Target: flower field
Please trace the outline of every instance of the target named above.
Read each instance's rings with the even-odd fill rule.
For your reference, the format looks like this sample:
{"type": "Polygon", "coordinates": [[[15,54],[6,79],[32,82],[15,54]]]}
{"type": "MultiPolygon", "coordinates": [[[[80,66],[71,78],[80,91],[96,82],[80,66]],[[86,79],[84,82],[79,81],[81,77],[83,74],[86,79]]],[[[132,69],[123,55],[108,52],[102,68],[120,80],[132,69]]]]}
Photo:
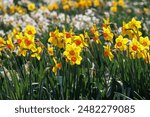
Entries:
{"type": "Polygon", "coordinates": [[[150,99],[150,19],[150,2],[147,0],[135,0],[131,2],[130,0],[0,0],[0,99],[9,100],[89,100],[105,100],[109,99],[114,100],[141,100],[150,99]]]}

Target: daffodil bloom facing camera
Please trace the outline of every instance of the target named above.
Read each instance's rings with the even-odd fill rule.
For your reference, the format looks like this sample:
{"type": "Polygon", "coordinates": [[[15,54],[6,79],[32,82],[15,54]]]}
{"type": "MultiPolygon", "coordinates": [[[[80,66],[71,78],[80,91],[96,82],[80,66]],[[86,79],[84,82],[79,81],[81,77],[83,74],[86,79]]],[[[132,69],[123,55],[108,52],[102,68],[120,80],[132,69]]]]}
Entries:
{"type": "Polygon", "coordinates": [[[35,37],[28,35],[24,36],[24,37],[23,41],[20,46],[23,48],[27,49],[31,49],[34,45],[35,47],[34,38],[35,37]]]}
{"type": "Polygon", "coordinates": [[[28,25],[27,25],[24,32],[25,36],[27,33],[27,35],[31,35],[32,36],[36,34],[36,30],[34,26],[28,25]]]}
{"type": "Polygon", "coordinates": [[[50,32],[50,39],[49,37],[48,42],[54,45],[55,46],[59,47],[60,48],[64,48],[65,44],[65,42],[64,33],[58,31],[60,30],[56,29],[54,32],[50,32]]]}
{"type": "Polygon", "coordinates": [[[115,48],[120,50],[123,51],[127,49],[128,38],[127,40],[127,38],[123,38],[123,36],[121,35],[117,38],[116,38],[115,42],[116,40],[115,48]]]}
{"type": "Polygon", "coordinates": [[[29,11],[34,11],[36,8],[35,4],[33,3],[29,3],[27,6],[29,11]]]}
{"type": "Polygon", "coordinates": [[[71,65],[77,64],[78,65],[82,64],[81,63],[82,57],[80,56],[81,50],[81,48],[75,45],[77,44],[74,43],[72,44],[67,44],[66,46],[66,50],[64,52],[65,57],[66,55],[67,60],[69,60],[71,65]]]}
{"type": "Polygon", "coordinates": [[[81,49],[82,48],[86,46],[88,46],[86,42],[85,41],[84,36],[85,35],[81,34],[78,36],[73,36],[73,43],[75,43],[77,47],[78,45],[81,49]]]}
{"type": "Polygon", "coordinates": [[[134,59],[135,58],[140,58],[144,56],[144,52],[143,54],[144,49],[143,45],[142,45],[135,39],[133,39],[129,46],[130,57],[134,59]]]}
{"type": "Polygon", "coordinates": [[[145,37],[140,37],[140,38],[139,42],[143,45],[145,49],[149,50],[150,42],[149,37],[147,36],[145,37]]]}

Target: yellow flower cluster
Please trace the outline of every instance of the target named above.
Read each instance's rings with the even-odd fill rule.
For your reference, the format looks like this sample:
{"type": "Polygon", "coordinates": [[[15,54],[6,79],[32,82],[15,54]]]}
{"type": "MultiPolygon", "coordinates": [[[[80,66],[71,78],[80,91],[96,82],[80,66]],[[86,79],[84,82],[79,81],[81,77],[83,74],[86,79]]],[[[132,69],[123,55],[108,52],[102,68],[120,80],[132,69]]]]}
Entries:
{"type": "MultiPolygon", "coordinates": [[[[50,39],[49,37],[48,42],[54,46],[57,46],[59,48],[64,48],[65,50],[63,54],[64,54],[65,57],[66,55],[66,61],[69,61],[72,65],[77,64],[78,66],[81,62],[82,58],[80,54],[82,50],[83,47],[87,47],[88,46],[83,34],[78,35],[74,35],[71,29],[69,32],[66,32],[64,29],[63,32],[60,32],[57,28],[54,32],[50,32],[50,39]]],[[[53,53],[53,51],[51,47],[48,48],[49,53],[53,53]]]]}
{"type": "MultiPolygon", "coordinates": [[[[76,0],[78,1],[70,0],[63,0],[59,3],[53,1],[52,3],[45,5],[40,5],[40,9],[42,10],[46,10],[47,9],[51,11],[54,10],[62,9],[66,10],[77,9],[85,9],[91,7],[100,7],[104,4],[100,1],[102,0],[76,0]]],[[[35,9],[39,9],[38,6],[34,5],[36,4],[32,2],[30,2],[26,4],[26,9],[24,6],[18,5],[11,5],[8,7],[6,9],[2,3],[0,3],[0,12],[2,12],[12,14],[16,13],[16,12],[20,14],[24,14],[28,11],[32,11],[30,12],[37,10],[35,9]]]]}
{"type": "Polygon", "coordinates": [[[109,18],[107,19],[103,19],[104,23],[102,24],[103,32],[104,39],[105,41],[109,41],[112,42],[113,40],[114,35],[111,30],[109,18]]]}
{"type": "Polygon", "coordinates": [[[114,0],[116,1],[113,0],[112,3],[111,9],[109,9],[113,12],[117,12],[118,10],[118,6],[123,7],[125,7],[126,6],[124,0],[116,0],[118,1],[114,0]]]}
{"type": "MultiPolygon", "coordinates": [[[[84,48],[89,48],[88,43],[93,42],[97,44],[103,44],[104,51],[103,52],[104,57],[109,58],[110,61],[112,61],[114,57],[115,54],[122,53],[130,59],[144,59],[146,63],[150,63],[150,51],[149,47],[150,45],[150,41],[148,36],[144,37],[143,38],[142,33],[140,30],[142,26],[141,27],[141,22],[135,19],[136,18],[132,18],[132,20],[127,23],[123,22],[122,31],[120,35],[115,34],[112,31],[109,18],[107,19],[103,19],[102,30],[98,29],[95,24],[94,26],[90,28],[89,32],[91,33],[85,32],[77,35],[75,34],[74,33],[72,29],[68,32],[64,29],[65,30],[61,31],[57,29],[55,31],[51,31],[48,36],[50,36],[48,40],[49,44],[47,48],[47,53],[48,51],[49,55],[54,57],[54,47],[55,47],[62,50],[63,52],[63,57],[65,57],[67,62],[70,62],[71,65],[80,65],[82,60],[82,55],[81,57],[82,51],[86,49],[84,48]],[[101,35],[99,31],[103,31],[101,35]],[[103,37],[101,40],[99,38],[103,37]]],[[[8,34],[7,39],[0,37],[0,54],[1,54],[7,50],[11,52],[15,52],[20,56],[26,56],[35,57],[39,60],[40,60],[42,51],[43,44],[39,44],[39,41],[35,40],[35,36],[36,32],[35,27],[30,25],[27,25],[22,33],[18,28],[17,28],[13,30],[11,34],[8,34]]],[[[61,69],[61,63],[56,61],[56,58],[55,61],[55,66],[52,71],[56,73],[57,70],[61,69]]]]}
{"type": "Polygon", "coordinates": [[[137,19],[133,18],[132,19],[131,21],[127,23],[123,23],[122,31],[122,35],[124,36],[128,36],[130,40],[129,47],[129,54],[131,58],[143,58],[146,62],[150,62],[150,50],[149,52],[150,41],[148,36],[144,37],[143,38],[142,33],[139,29],[141,28],[141,22],[136,20],[137,19]]]}
{"type": "Polygon", "coordinates": [[[18,5],[10,5],[10,6],[6,8],[4,5],[5,4],[0,3],[0,12],[2,12],[12,14],[17,13],[21,14],[25,14],[26,13],[26,9],[18,5]]]}
{"type": "Polygon", "coordinates": [[[24,31],[25,32],[21,32],[16,29],[14,29],[12,33],[8,35],[8,39],[5,41],[1,36],[0,39],[0,52],[6,49],[10,50],[11,52],[13,51],[17,51],[17,55],[22,56],[20,55],[25,56],[28,54],[27,53],[32,56],[30,57],[36,57],[39,61],[40,59],[40,55],[42,51],[42,48],[40,46],[38,47],[35,42],[35,37],[36,31],[34,26],[28,25],[27,25],[24,31]]]}
{"type": "Polygon", "coordinates": [[[63,9],[65,10],[69,10],[75,8],[79,8],[83,9],[88,8],[93,6],[96,7],[102,6],[102,2],[99,0],[80,0],[76,1],[72,0],[62,0],[63,9]]]}
{"type": "Polygon", "coordinates": [[[97,44],[102,42],[100,40],[99,38],[100,34],[95,24],[91,27],[90,31],[92,35],[92,38],[97,44]]]}
{"type": "Polygon", "coordinates": [[[121,52],[126,51],[127,56],[131,59],[143,59],[146,61],[144,62],[150,63],[150,52],[149,48],[150,44],[150,41],[148,36],[144,37],[143,38],[142,33],[139,29],[141,28],[141,22],[136,20],[135,18],[131,18],[133,19],[127,23],[123,22],[122,31],[122,32],[115,40],[115,44],[113,38],[114,34],[111,31],[111,29],[109,25],[110,24],[108,18],[106,21],[104,18],[104,23],[102,24],[104,40],[107,42],[112,42],[105,45],[104,46],[104,57],[108,57],[111,61],[112,60],[114,56],[112,51],[114,51],[121,52]],[[114,48],[113,46],[114,44],[114,48]]]}

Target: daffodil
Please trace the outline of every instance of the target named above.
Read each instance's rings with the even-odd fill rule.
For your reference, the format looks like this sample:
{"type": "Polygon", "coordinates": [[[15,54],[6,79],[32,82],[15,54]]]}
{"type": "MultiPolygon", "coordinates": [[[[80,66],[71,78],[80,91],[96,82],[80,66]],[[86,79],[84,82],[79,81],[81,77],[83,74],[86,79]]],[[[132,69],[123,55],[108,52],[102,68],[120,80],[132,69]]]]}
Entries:
{"type": "Polygon", "coordinates": [[[104,45],[104,57],[108,57],[111,62],[114,56],[111,51],[111,49],[110,45],[106,45],[105,47],[104,45]]]}
{"type": "Polygon", "coordinates": [[[21,45],[23,41],[24,37],[22,32],[20,32],[20,33],[16,35],[17,43],[19,45],[21,45]]]}
{"type": "Polygon", "coordinates": [[[81,48],[85,47],[83,46],[88,46],[86,42],[85,41],[84,36],[85,35],[81,34],[78,36],[74,36],[73,39],[73,43],[75,43],[77,47],[78,46],[81,48]]]}
{"type": "Polygon", "coordinates": [[[64,33],[58,31],[60,30],[56,29],[54,32],[50,32],[50,39],[49,37],[48,42],[54,45],[55,46],[59,47],[60,48],[64,48],[65,44],[65,42],[64,33]]]}
{"type": "Polygon", "coordinates": [[[50,38],[49,37],[48,42],[54,45],[55,46],[57,46],[58,40],[57,41],[57,36],[59,32],[59,30],[55,30],[54,32],[50,32],[49,34],[50,38]]]}
{"type": "Polygon", "coordinates": [[[40,9],[44,11],[48,9],[47,6],[42,6],[44,5],[40,6],[40,9]]]}
{"type": "Polygon", "coordinates": [[[57,10],[59,7],[57,3],[56,2],[52,2],[52,3],[48,5],[48,9],[51,10],[57,10]]]}
{"type": "Polygon", "coordinates": [[[141,44],[135,39],[133,39],[129,46],[129,51],[132,52],[139,52],[141,47],[141,44]]]}
{"type": "Polygon", "coordinates": [[[146,52],[144,56],[144,61],[149,64],[150,64],[150,52],[146,52]]]}
{"type": "Polygon", "coordinates": [[[12,39],[8,34],[8,40],[6,42],[6,48],[7,48],[12,51],[16,48],[15,47],[12,41],[12,39]]]}
{"type": "Polygon", "coordinates": [[[95,7],[97,7],[101,6],[101,4],[100,0],[94,0],[93,3],[95,7]]]}
{"type": "Polygon", "coordinates": [[[63,5],[63,9],[67,11],[68,10],[70,10],[70,6],[68,4],[64,4],[66,5],[63,5]]]}
{"type": "Polygon", "coordinates": [[[101,33],[99,33],[97,28],[96,25],[93,25],[90,30],[91,34],[92,32],[93,37],[92,38],[97,44],[102,42],[100,40],[99,38],[100,34],[101,33]]]}
{"type": "Polygon", "coordinates": [[[24,56],[25,57],[27,53],[27,49],[25,49],[21,47],[19,47],[18,54],[20,56],[24,56]]]}
{"type": "Polygon", "coordinates": [[[144,56],[143,50],[144,52],[144,47],[135,39],[133,39],[129,46],[129,51],[132,59],[133,58],[140,58],[144,56]]]}
{"type": "Polygon", "coordinates": [[[16,35],[18,35],[20,33],[19,30],[20,29],[14,28],[11,34],[12,34],[12,37],[16,37],[16,35]]]}
{"type": "Polygon", "coordinates": [[[127,40],[127,38],[123,38],[123,36],[121,35],[117,38],[116,38],[115,42],[116,40],[115,48],[120,50],[123,51],[127,49],[128,38],[127,40]]]}
{"type": "Polygon", "coordinates": [[[103,27],[103,32],[104,40],[107,41],[113,42],[113,38],[114,34],[111,32],[110,28],[107,28],[103,27]]]}
{"type": "Polygon", "coordinates": [[[110,10],[113,12],[117,12],[118,8],[117,7],[118,4],[115,0],[114,2],[113,0],[112,5],[110,10]]]}
{"type": "Polygon", "coordinates": [[[136,21],[133,17],[132,21],[131,21],[128,23],[123,22],[122,30],[122,34],[123,36],[128,35],[131,40],[134,38],[135,39],[137,39],[143,34],[137,29],[141,27],[141,25],[140,21],[136,21]]]}
{"type": "Polygon", "coordinates": [[[137,29],[141,28],[141,22],[136,20],[137,19],[133,18],[132,19],[129,23],[129,27],[134,30],[136,31],[137,29]]]}
{"type": "Polygon", "coordinates": [[[6,42],[1,36],[0,38],[0,54],[1,56],[1,51],[2,51],[6,43],[6,42]]]}
{"type": "Polygon", "coordinates": [[[110,29],[110,19],[109,18],[105,19],[103,17],[103,21],[102,26],[104,28],[108,28],[109,27],[110,29]]]}
{"type": "Polygon", "coordinates": [[[68,32],[65,31],[65,29],[63,30],[65,42],[67,44],[71,44],[72,42],[72,38],[73,34],[72,29],[68,32]]]}
{"type": "Polygon", "coordinates": [[[34,37],[29,35],[28,35],[24,36],[24,37],[23,41],[20,46],[23,48],[27,49],[31,49],[35,44],[34,41],[34,37]]]}
{"type": "Polygon", "coordinates": [[[32,36],[36,34],[36,30],[34,26],[28,25],[27,25],[24,32],[25,36],[27,34],[28,35],[32,35],[32,36]]]}
{"type": "Polygon", "coordinates": [[[42,48],[40,47],[35,48],[37,47],[33,47],[32,49],[31,47],[32,54],[31,52],[31,57],[36,57],[39,61],[41,58],[41,56],[40,55],[42,51],[42,48]]]}
{"type": "Polygon", "coordinates": [[[0,48],[2,48],[6,43],[6,42],[1,36],[0,38],[0,48]]]}
{"type": "Polygon", "coordinates": [[[147,36],[145,37],[140,37],[140,38],[139,42],[143,45],[145,49],[149,50],[150,42],[149,37],[147,36]]]}
{"type": "Polygon", "coordinates": [[[55,65],[52,69],[52,70],[55,74],[56,76],[58,71],[59,70],[62,68],[62,64],[57,62],[57,61],[54,57],[53,60],[55,64],[55,65]]]}
{"type": "Polygon", "coordinates": [[[124,7],[126,6],[125,1],[123,0],[119,0],[118,3],[119,6],[124,7]]]}
{"type": "Polygon", "coordinates": [[[34,3],[29,3],[27,6],[29,11],[34,11],[36,7],[34,3]]]}
{"type": "Polygon", "coordinates": [[[64,55],[65,55],[72,65],[77,64],[77,65],[81,64],[82,57],[80,55],[81,49],[78,45],[77,47],[75,43],[71,44],[67,44],[66,46],[66,50],[64,51],[64,55]]]}
{"type": "Polygon", "coordinates": [[[24,15],[23,14],[25,13],[25,9],[24,8],[20,6],[16,6],[15,8],[17,13],[24,15]]]}
{"type": "Polygon", "coordinates": [[[54,55],[54,51],[52,46],[51,48],[49,45],[48,49],[48,53],[51,57],[52,56],[54,55]]]}
{"type": "Polygon", "coordinates": [[[9,8],[9,13],[11,14],[15,13],[15,11],[16,7],[13,5],[12,4],[9,8]]]}

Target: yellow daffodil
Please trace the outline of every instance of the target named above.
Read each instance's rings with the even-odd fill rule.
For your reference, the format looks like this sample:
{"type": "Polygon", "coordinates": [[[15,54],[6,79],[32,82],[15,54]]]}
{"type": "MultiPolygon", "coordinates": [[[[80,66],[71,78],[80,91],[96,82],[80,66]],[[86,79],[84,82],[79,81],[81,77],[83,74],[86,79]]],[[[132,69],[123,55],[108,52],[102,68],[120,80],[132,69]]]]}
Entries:
{"type": "Polygon", "coordinates": [[[137,39],[143,34],[137,29],[141,27],[141,25],[140,21],[136,21],[133,17],[132,21],[131,21],[128,23],[123,22],[122,33],[123,36],[128,35],[131,40],[134,38],[137,39]]]}
{"type": "Polygon", "coordinates": [[[141,22],[136,20],[137,19],[133,18],[132,19],[129,23],[129,27],[134,30],[136,31],[137,29],[141,28],[141,22]]]}
{"type": "Polygon", "coordinates": [[[83,46],[88,46],[85,41],[84,36],[85,35],[81,34],[78,36],[74,36],[73,39],[73,43],[75,43],[77,47],[78,46],[81,48],[85,47],[83,46]]]}
{"type": "Polygon", "coordinates": [[[55,30],[54,32],[50,32],[49,34],[50,38],[49,37],[48,42],[54,45],[55,46],[57,46],[57,42],[58,44],[57,40],[57,36],[59,32],[59,30],[55,30]]]}
{"type": "Polygon", "coordinates": [[[104,28],[108,28],[109,27],[110,29],[110,19],[109,18],[105,19],[103,17],[103,21],[102,26],[104,28]]]}
{"type": "Polygon", "coordinates": [[[114,35],[109,28],[103,28],[103,32],[104,40],[107,41],[113,42],[113,37],[114,35]]]}
{"type": "Polygon", "coordinates": [[[149,64],[150,64],[150,52],[146,52],[144,56],[144,61],[149,64]]]}
{"type": "Polygon", "coordinates": [[[54,45],[55,46],[59,47],[60,48],[64,48],[65,44],[64,33],[59,32],[59,30],[55,30],[55,32],[50,32],[50,39],[49,37],[48,42],[54,45]]]}
{"type": "Polygon", "coordinates": [[[48,53],[51,57],[52,55],[53,57],[54,53],[53,47],[48,47],[48,53]]]}
{"type": "Polygon", "coordinates": [[[77,64],[77,65],[81,64],[82,57],[80,56],[81,48],[77,46],[75,45],[77,44],[72,43],[74,44],[67,44],[66,46],[66,50],[64,51],[64,55],[65,55],[72,65],[77,64]]]}
{"type": "Polygon", "coordinates": [[[127,40],[127,38],[123,38],[123,36],[121,35],[114,41],[116,41],[115,48],[120,50],[123,51],[127,49],[128,38],[127,40]]]}
{"type": "Polygon", "coordinates": [[[98,44],[99,43],[101,43],[100,38],[99,40],[100,33],[99,33],[97,28],[96,25],[93,25],[90,30],[90,32],[91,32],[93,36],[93,40],[98,44]]]}
{"type": "Polygon", "coordinates": [[[7,48],[12,51],[13,51],[15,47],[12,41],[12,39],[8,34],[8,40],[6,42],[6,48],[7,48]]]}
{"type": "Polygon", "coordinates": [[[56,2],[52,2],[52,3],[48,5],[48,9],[51,10],[57,10],[59,7],[57,3],[56,2]]]}
{"type": "Polygon", "coordinates": [[[0,38],[0,54],[1,56],[1,51],[2,51],[6,43],[6,42],[1,36],[0,38]]]}
{"type": "Polygon", "coordinates": [[[28,35],[32,35],[32,36],[36,34],[36,30],[34,26],[28,25],[27,25],[24,32],[25,36],[27,34],[28,35]]]}
{"type": "Polygon", "coordinates": [[[150,41],[148,37],[148,36],[144,37],[140,37],[140,38],[139,42],[143,45],[145,49],[149,50],[150,42],[150,41]]]}
{"type": "Polygon", "coordinates": [[[111,62],[114,56],[111,51],[110,45],[106,45],[105,47],[104,45],[104,57],[108,57],[111,62]]]}
{"type": "Polygon", "coordinates": [[[36,8],[35,4],[33,3],[29,3],[27,6],[29,11],[34,11],[36,8]]]}
{"type": "Polygon", "coordinates": [[[101,6],[101,4],[100,0],[94,0],[93,3],[95,7],[97,7],[101,6]]]}
{"type": "Polygon", "coordinates": [[[73,34],[72,29],[68,32],[65,31],[65,29],[63,30],[65,42],[67,44],[71,44],[72,42],[72,38],[73,34]]]}
{"type": "Polygon", "coordinates": [[[15,13],[16,9],[17,8],[13,5],[12,4],[9,8],[9,11],[7,11],[11,14],[15,13]]]}
{"type": "Polygon", "coordinates": [[[119,6],[124,7],[126,6],[125,1],[123,0],[119,0],[118,3],[119,6]]]}
{"type": "Polygon", "coordinates": [[[143,57],[144,52],[143,54],[144,48],[136,39],[133,39],[129,46],[129,51],[132,59],[133,58],[137,58],[135,57],[139,58],[143,57]]]}
{"type": "Polygon", "coordinates": [[[22,43],[23,44],[19,45],[23,47],[21,48],[30,49],[35,45],[34,41],[34,37],[29,35],[28,35],[24,36],[24,38],[22,43]]]}
{"type": "Polygon", "coordinates": [[[25,49],[21,47],[20,47],[18,51],[18,55],[20,56],[24,56],[25,57],[27,53],[27,49],[25,49]]]}
{"type": "Polygon", "coordinates": [[[68,4],[64,4],[66,5],[63,5],[63,9],[67,11],[68,10],[70,10],[70,6],[68,4]]]}
{"type": "Polygon", "coordinates": [[[117,12],[118,8],[117,7],[118,4],[115,0],[114,2],[113,0],[112,5],[110,10],[113,12],[117,12]]]}
{"type": "Polygon", "coordinates": [[[24,37],[22,32],[20,32],[20,33],[16,35],[17,43],[19,45],[21,45],[23,41],[24,37]]]}
{"type": "Polygon", "coordinates": [[[57,61],[54,57],[53,60],[55,64],[55,65],[52,69],[52,70],[55,74],[56,76],[58,71],[59,70],[62,68],[62,64],[57,62],[57,61]]]}
{"type": "Polygon", "coordinates": [[[0,38],[0,48],[2,48],[6,43],[6,42],[1,36],[0,38]]]}
{"type": "Polygon", "coordinates": [[[33,47],[32,49],[31,47],[32,54],[31,52],[31,57],[36,57],[39,61],[41,58],[41,56],[40,55],[42,51],[42,48],[40,47],[35,48],[37,47],[33,47]]]}

